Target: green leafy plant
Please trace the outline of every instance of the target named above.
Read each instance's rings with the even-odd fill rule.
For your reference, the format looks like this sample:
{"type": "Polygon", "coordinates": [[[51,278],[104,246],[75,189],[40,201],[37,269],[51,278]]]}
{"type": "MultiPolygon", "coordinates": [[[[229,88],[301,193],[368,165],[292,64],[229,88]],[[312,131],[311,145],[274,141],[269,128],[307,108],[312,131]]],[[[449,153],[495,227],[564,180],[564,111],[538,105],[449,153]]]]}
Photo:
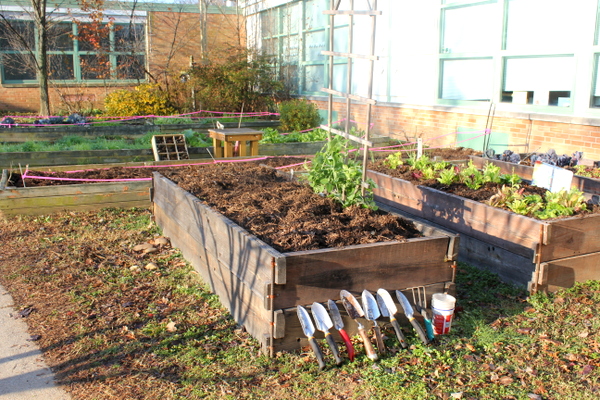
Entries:
{"type": "Polygon", "coordinates": [[[405,164],[402,158],[402,153],[400,152],[396,152],[398,153],[393,153],[389,155],[388,155],[384,161],[384,163],[388,168],[392,169],[396,169],[400,166],[405,164]]]}
{"type": "Polygon", "coordinates": [[[316,193],[324,194],[335,199],[341,203],[343,207],[348,207],[354,205],[358,205],[371,209],[377,209],[373,197],[373,189],[375,185],[374,181],[370,179],[366,182],[367,186],[364,196],[361,191],[362,179],[362,167],[359,162],[348,157],[349,141],[341,137],[337,136],[328,141],[321,151],[317,153],[310,164],[306,178],[309,184],[316,193]]]}
{"type": "Polygon", "coordinates": [[[265,128],[263,131],[263,136],[260,143],[279,143],[302,142],[308,142],[323,141],[327,139],[327,132],[322,129],[316,129],[306,132],[293,132],[285,135],[280,133],[277,129],[271,128],[265,128]]]}
{"type": "Polygon", "coordinates": [[[514,173],[512,174],[505,174],[501,175],[500,179],[500,183],[504,184],[508,184],[512,186],[519,185],[523,179],[518,175],[514,173]]]}
{"type": "Polygon", "coordinates": [[[316,105],[306,100],[298,99],[286,101],[279,104],[279,108],[281,128],[279,128],[285,132],[289,132],[300,131],[313,128],[320,125],[321,119],[316,105]]]}
{"type": "Polygon", "coordinates": [[[184,75],[188,78],[183,82],[177,82],[177,88],[173,94],[174,100],[180,109],[191,109],[194,99],[196,104],[201,104],[203,109],[215,111],[230,112],[234,111],[257,112],[268,110],[274,111],[275,101],[281,98],[284,85],[277,77],[272,58],[244,50],[235,50],[222,56],[207,59],[189,69],[184,75]],[[195,99],[191,98],[190,94],[193,90],[195,99]]]}
{"type": "Polygon", "coordinates": [[[484,167],[482,173],[483,171],[483,179],[484,183],[490,182],[493,183],[500,183],[501,181],[501,169],[500,167],[496,165],[491,163],[487,163],[484,167]]]}
{"type": "Polygon", "coordinates": [[[460,176],[461,182],[471,189],[476,190],[480,188],[484,183],[484,176],[482,172],[473,164],[472,160],[469,160],[468,166],[460,171],[460,176]]]}
{"type": "Polygon", "coordinates": [[[458,176],[453,168],[449,169],[446,169],[440,172],[438,177],[437,180],[442,184],[448,186],[454,183],[458,180],[458,176]]]}

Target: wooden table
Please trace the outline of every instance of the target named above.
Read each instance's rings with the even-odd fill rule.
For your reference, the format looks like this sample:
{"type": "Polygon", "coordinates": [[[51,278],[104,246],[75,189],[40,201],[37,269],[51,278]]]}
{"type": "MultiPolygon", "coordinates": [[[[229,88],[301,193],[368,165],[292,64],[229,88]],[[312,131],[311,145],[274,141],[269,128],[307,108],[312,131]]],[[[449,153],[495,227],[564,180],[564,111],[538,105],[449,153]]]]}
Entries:
{"type": "Polygon", "coordinates": [[[209,129],[210,136],[213,140],[213,145],[215,154],[215,158],[232,157],[234,156],[234,143],[239,141],[240,145],[239,150],[239,156],[254,156],[258,155],[258,141],[262,139],[263,132],[248,128],[235,128],[233,129],[209,129]],[[249,142],[250,150],[250,155],[247,151],[247,142],[249,142]]]}

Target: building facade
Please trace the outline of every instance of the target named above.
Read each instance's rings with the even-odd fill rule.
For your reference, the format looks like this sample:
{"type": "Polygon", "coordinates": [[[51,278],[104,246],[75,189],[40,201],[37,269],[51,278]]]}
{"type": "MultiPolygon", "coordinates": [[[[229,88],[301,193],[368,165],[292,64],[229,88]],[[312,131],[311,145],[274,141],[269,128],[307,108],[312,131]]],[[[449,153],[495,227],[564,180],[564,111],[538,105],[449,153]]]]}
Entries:
{"type": "MultiPolygon", "coordinates": [[[[460,145],[479,149],[484,143],[483,131],[492,128],[488,146],[499,152],[508,149],[522,153],[552,150],[569,155],[575,151],[584,151],[584,158],[600,160],[600,59],[599,0],[578,0],[571,2],[556,0],[354,0],[355,10],[365,10],[376,4],[382,15],[376,17],[375,53],[378,57],[374,64],[373,97],[377,102],[372,111],[373,131],[377,133],[405,140],[420,137],[433,146],[460,145]]],[[[329,17],[322,13],[334,4],[329,0],[248,0],[244,3],[249,43],[270,53],[278,55],[278,67],[297,93],[318,103],[321,109],[327,109],[327,98],[320,88],[328,87],[330,78],[335,91],[348,92],[348,64],[346,58],[333,57],[333,77],[329,77],[330,58],[320,52],[329,49],[329,34],[334,31],[334,51],[367,54],[371,38],[371,17],[356,15],[353,21],[353,36],[349,37],[350,16],[335,15],[333,28],[329,27],[329,17]]],[[[351,92],[365,97],[368,87],[368,60],[354,59],[351,66],[351,92]]],[[[352,105],[351,119],[365,126],[364,106],[352,105]]],[[[345,118],[345,102],[338,98],[334,105],[336,119],[345,118]]],[[[350,10],[350,0],[341,0],[339,10],[350,10]]]]}
{"type": "MultiPolygon", "coordinates": [[[[106,2],[100,16],[92,10],[82,11],[75,0],[61,0],[48,7],[47,14],[51,22],[51,27],[48,31],[48,59],[50,83],[50,101],[53,112],[101,108],[105,96],[112,91],[124,88],[130,88],[147,81],[165,82],[190,66],[191,61],[202,59],[200,37],[201,15],[197,4],[171,4],[137,3],[135,10],[127,2],[106,2]]],[[[35,70],[32,66],[34,55],[27,49],[35,49],[38,41],[37,34],[28,1],[7,0],[0,3],[0,14],[10,22],[10,28],[0,23],[0,110],[9,111],[36,112],[39,108],[39,84],[35,70]]],[[[223,51],[232,46],[243,46],[245,37],[243,22],[235,5],[223,2],[208,6],[206,12],[206,49],[209,54],[223,51]]]]}

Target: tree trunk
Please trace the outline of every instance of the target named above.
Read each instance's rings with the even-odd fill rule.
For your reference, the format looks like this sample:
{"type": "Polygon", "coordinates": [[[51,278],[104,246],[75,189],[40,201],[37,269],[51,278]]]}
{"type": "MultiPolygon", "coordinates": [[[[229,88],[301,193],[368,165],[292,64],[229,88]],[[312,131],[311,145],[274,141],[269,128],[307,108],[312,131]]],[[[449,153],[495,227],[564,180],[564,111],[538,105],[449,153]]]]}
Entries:
{"type": "Polygon", "coordinates": [[[207,56],[207,20],[208,20],[207,16],[208,12],[207,8],[208,8],[206,0],[198,0],[199,5],[200,17],[200,55],[202,61],[206,60],[207,56]]]}
{"type": "Polygon", "coordinates": [[[35,23],[37,31],[36,59],[37,67],[37,72],[40,90],[40,116],[50,116],[50,104],[48,84],[49,75],[48,74],[48,64],[47,49],[48,45],[47,22],[46,8],[47,0],[31,0],[34,11],[35,19],[35,23]]]}

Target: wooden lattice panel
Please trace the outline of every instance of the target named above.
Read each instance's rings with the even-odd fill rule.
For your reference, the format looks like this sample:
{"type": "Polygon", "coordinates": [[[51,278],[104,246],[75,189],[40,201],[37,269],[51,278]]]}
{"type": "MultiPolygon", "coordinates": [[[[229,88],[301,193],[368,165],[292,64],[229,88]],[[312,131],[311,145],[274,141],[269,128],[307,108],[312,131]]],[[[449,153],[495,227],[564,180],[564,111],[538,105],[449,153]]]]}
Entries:
{"type": "Polygon", "coordinates": [[[177,134],[173,135],[154,135],[152,138],[152,145],[155,161],[174,160],[184,160],[189,159],[189,155],[186,143],[185,136],[181,134],[177,134]]]}

